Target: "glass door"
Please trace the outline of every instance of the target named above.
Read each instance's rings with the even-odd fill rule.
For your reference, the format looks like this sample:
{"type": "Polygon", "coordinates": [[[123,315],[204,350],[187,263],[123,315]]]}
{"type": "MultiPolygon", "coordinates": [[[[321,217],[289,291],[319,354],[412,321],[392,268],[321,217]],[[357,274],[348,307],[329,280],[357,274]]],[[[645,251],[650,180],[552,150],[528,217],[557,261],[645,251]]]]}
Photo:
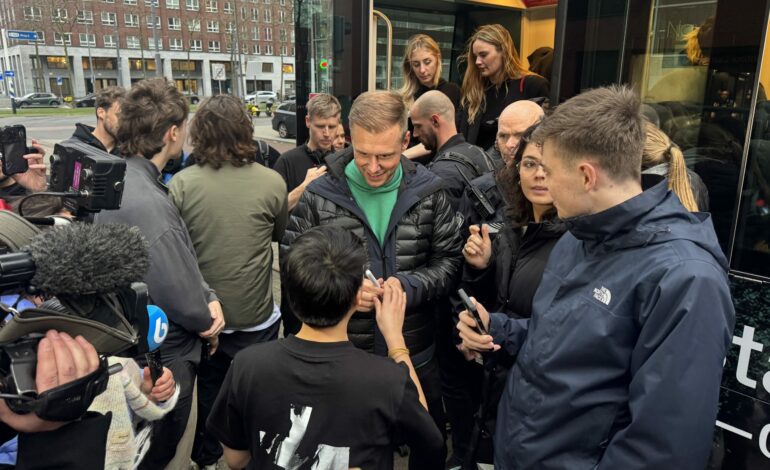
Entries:
{"type": "Polygon", "coordinates": [[[371,52],[375,57],[375,64],[370,70],[369,89],[399,89],[404,83],[402,64],[406,45],[409,38],[418,33],[427,34],[437,42],[442,52],[442,78],[461,85],[464,69],[460,56],[464,53],[467,40],[478,26],[485,24],[500,23],[509,30],[518,48],[521,31],[521,10],[503,6],[493,6],[478,2],[457,2],[445,0],[425,0],[418,2],[399,0],[375,0],[373,4],[375,12],[376,35],[372,38],[375,46],[371,52]]]}
{"type": "Polygon", "coordinates": [[[517,43],[521,34],[521,10],[508,6],[498,6],[476,1],[458,2],[446,0],[320,0],[295,0],[295,12],[297,117],[298,121],[297,142],[302,144],[307,138],[307,131],[303,123],[308,99],[314,93],[331,93],[342,103],[344,125],[352,100],[364,91],[378,89],[399,89],[403,83],[402,60],[408,38],[417,33],[426,33],[438,42],[442,51],[443,77],[448,80],[460,84],[464,69],[459,59],[465,49],[466,40],[480,24],[503,23],[517,43]]]}
{"type": "Polygon", "coordinates": [[[297,109],[297,141],[298,145],[307,141],[307,129],[304,125],[307,101],[315,93],[328,93],[337,97],[342,105],[344,121],[354,98],[367,89],[367,78],[369,23],[370,13],[368,0],[295,0],[296,99],[297,109]]]}

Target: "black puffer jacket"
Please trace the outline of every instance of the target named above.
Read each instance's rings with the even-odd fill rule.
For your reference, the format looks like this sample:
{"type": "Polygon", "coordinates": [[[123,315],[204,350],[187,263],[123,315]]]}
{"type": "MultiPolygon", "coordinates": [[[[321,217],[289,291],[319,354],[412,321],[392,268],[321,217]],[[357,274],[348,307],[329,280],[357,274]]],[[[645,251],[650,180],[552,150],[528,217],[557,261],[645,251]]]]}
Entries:
{"type": "MultiPolygon", "coordinates": [[[[423,167],[416,165],[402,156],[403,177],[383,246],[378,243],[363,212],[354,201],[344,174],[345,167],[353,158],[352,149],[347,149],[326,158],[328,173],[309,185],[291,215],[281,246],[282,254],[297,236],[314,226],[332,224],[351,230],[363,240],[368,253],[370,268],[377,278],[398,277],[407,294],[407,307],[403,336],[417,366],[433,356],[435,333],[433,303],[448,294],[459,276],[461,252],[460,220],[451,209],[446,193],[442,189],[441,180],[423,167]]],[[[348,329],[351,341],[359,348],[382,355],[388,353],[384,340],[376,326],[374,313],[355,313],[351,320],[348,329]]],[[[282,302],[282,313],[290,315],[288,302],[282,302]]]]}

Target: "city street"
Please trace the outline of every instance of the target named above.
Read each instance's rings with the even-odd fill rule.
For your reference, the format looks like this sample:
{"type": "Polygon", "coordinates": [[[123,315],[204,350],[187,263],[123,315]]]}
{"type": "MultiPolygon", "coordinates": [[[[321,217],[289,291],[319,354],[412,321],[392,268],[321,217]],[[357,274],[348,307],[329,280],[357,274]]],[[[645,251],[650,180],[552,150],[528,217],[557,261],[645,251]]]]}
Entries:
{"type": "MultiPolygon", "coordinates": [[[[74,130],[75,126],[78,122],[93,126],[96,122],[95,114],[90,114],[73,116],[69,115],[59,116],[25,116],[21,115],[0,117],[0,126],[4,126],[21,124],[26,127],[28,139],[36,139],[41,142],[49,155],[55,144],[70,137],[74,130]]],[[[271,126],[271,117],[262,116],[253,119],[255,129],[254,138],[266,140],[271,145],[281,152],[285,151],[296,146],[294,139],[281,139],[271,126]]],[[[187,145],[186,148],[187,152],[191,150],[187,145]]],[[[191,118],[195,113],[190,113],[191,118]]]]}

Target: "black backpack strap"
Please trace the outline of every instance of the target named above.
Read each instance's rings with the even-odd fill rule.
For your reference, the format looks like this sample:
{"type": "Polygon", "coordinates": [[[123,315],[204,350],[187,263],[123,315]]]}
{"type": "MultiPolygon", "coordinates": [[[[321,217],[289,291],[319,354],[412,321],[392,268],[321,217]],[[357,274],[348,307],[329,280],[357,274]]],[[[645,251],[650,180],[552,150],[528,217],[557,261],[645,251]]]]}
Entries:
{"type": "Polygon", "coordinates": [[[264,140],[258,139],[254,141],[257,145],[258,150],[257,151],[257,162],[266,167],[270,168],[269,161],[269,151],[270,149],[268,144],[264,140]]]}
{"type": "Polygon", "coordinates": [[[263,140],[257,140],[259,150],[264,160],[266,161],[268,160],[269,152],[269,145],[263,140]]]}
{"type": "Polygon", "coordinates": [[[477,146],[469,144],[468,146],[473,150],[480,154],[481,161],[483,161],[486,168],[483,169],[482,173],[496,170],[496,166],[493,160],[484,150],[477,146]]]}
{"type": "Polygon", "coordinates": [[[485,172],[468,157],[459,153],[451,151],[446,151],[436,156],[433,161],[429,163],[428,168],[431,168],[436,162],[443,161],[449,161],[461,164],[470,169],[473,173],[470,179],[477,177],[485,172]]]}

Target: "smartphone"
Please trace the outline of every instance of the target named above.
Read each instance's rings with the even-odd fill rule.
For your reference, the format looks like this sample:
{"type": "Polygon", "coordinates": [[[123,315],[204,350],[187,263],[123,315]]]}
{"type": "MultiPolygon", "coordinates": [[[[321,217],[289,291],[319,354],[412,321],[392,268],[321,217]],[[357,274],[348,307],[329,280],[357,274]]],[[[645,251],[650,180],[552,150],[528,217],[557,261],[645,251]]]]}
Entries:
{"type": "Polygon", "coordinates": [[[466,293],[461,287],[457,292],[466,309],[472,315],[475,320],[477,325],[476,330],[479,334],[488,334],[488,332],[484,326],[477,309],[474,303],[470,299],[466,293]]]}
{"type": "Polygon", "coordinates": [[[2,161],[2,170],[4,175],[11,176],[15,174],[23,173],[28,170],[28,163],[23,156],[30,152],[26,144],[26,128],[22,125],[13,125],[0,128],[0,157],[2,161]]]}

